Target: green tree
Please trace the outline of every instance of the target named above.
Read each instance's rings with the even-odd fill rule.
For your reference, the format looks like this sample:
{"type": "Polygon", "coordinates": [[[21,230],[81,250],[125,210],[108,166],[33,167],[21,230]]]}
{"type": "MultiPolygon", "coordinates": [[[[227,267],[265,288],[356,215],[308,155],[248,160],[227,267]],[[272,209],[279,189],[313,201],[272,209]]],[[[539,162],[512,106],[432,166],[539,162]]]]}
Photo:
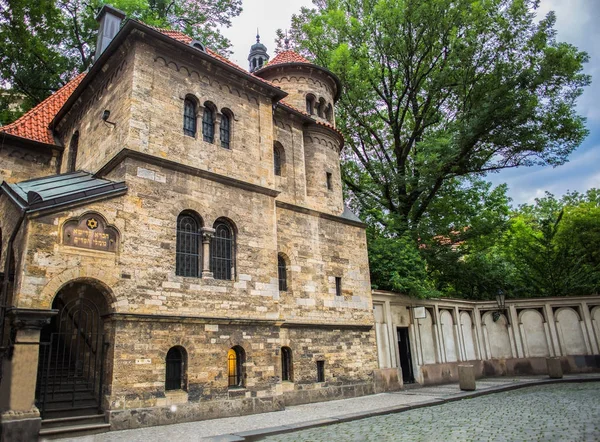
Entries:
{"type": "Polygon", "coordinates": [[[581,72],[588,55],[569,44],[556,42],[554,29],[555,17],[552,12],[539,22],[535,21],[536,0],[428,0],[317,0],[314,9],[304,9],[295,17],[289,34],[295,46],[340,77],[345,92],[338,105],[338,125],[347,137],[347,148],[344,155],[343,180],[362,209],[378,207],[384,216],[379,222],[383,224],[392,216],[398,219],[394,226],[402,231],[415,229],[444,185],[450,180],[515,167],[536,164],[562,164],[587,134],[583,117],[576,114],[575,101],[591,78],[581,72]]]}
{"type": "Polygon", "coordinates": [[[210,48],[229,55],[231,43],[221,34],[220,27],[230,27],[232,18],[241,13],[241,0],[106,0],[0,0],[0,71],[1,85],[5,90],[0,100],[0,124],[8,123],[64,85],[76,74],[87,69],[92,62],[97,30],[96,16],[105,2],[124,11],[127,15],[151,25],[179,30],[206,43],[210,48]]]}
{"type": "Polygon", "coordinates": [[[548,192],[544,198],[537,199],[534,205],[522,205],[513,218],[503,246],[505,254],[516,270],[516,280],[522,296],[555,296],[586,295],[597,293],[600,286],[600,255],[598,251],[600,244],[600,206],[595,198],[598,194],[597,189],[591,189],[587,195],[570,194],[558,200],[548,192]]]}

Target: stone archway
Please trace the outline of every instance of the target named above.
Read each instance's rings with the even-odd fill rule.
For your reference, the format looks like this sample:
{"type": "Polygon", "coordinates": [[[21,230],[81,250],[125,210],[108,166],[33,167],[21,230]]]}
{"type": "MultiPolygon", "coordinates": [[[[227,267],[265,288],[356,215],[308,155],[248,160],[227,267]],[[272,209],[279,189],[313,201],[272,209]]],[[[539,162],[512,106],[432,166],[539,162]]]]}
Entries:
{"type": "Polygon", "coordinates": [[[43,417],[49,417],[59,409],[62,415],[72,412],[80,413],[82,409],[88,409],[93,413],[101,410],[105,371],[106,347],[103,317],[111,311],[108,302],[110,296],[102,285],[92,280],[83,279],[69,282],[63,285],[54,298],[51,309],[58,311],[49,324],[42,329],[40,337],[40,347],[38,363],[38,376],[36,392],[36,403],[43,417]]]}

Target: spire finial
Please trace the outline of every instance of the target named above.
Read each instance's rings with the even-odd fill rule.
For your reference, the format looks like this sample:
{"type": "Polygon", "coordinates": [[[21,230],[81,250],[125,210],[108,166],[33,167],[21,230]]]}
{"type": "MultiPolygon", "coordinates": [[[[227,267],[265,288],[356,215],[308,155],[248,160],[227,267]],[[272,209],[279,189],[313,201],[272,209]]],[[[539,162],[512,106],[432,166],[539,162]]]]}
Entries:
{"type": "Polygon", "coordinates": [[[287,29],[285,33],[284,46],[286,50],[289,50],[289,40],[287,32],[287,29]]]}
{"type": "Polygon", "coordinates": [[[260,39],[259,30],[257,27],[257,32],[256,39],[257,43],[260,43],[260,39]]]}

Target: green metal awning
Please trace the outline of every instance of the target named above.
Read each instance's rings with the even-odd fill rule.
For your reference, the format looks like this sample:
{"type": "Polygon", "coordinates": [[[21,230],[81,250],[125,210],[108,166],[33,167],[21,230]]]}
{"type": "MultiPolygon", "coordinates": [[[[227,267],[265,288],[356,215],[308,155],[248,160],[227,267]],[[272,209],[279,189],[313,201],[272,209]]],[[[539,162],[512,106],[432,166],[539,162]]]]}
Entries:
{"type": "Polygon", "coordinates": [[[12,184],[3,182],[0,188],[5,193],[22,209],[29,212],[36,211],[43,211],[61,208],[116,196],[126,193],[127,188],[124,182],[118,182],[97,178],[88,172],[79,171],[34,179],[12,184]]]}

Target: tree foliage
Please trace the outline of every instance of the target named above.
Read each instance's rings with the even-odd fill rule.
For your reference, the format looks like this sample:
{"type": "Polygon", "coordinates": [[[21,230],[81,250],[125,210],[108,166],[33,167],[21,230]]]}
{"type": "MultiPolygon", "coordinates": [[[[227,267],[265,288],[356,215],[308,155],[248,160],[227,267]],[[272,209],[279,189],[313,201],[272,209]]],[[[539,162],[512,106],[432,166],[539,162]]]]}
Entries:
{"type": "Polygon", "coordinates": [[[108,3],[126,13],[128,17],[137,19],[151,25],[179,30],[206,43],[210,47],[227,55],[231,44],[220,32],[220,27],[230,27],[232,18],[241,13],[241,0],[106,0],[0,0],[0,74],[5,91],[0,100],[0,124],[8,123],[64,85],[76,74],[87,69],[93,61],[97,29],[96,16],[104,3],[108,3]]]}
{"type": "MultiPolygon", "coordinates": [[[[313,0],[314,8],[304,8],[293,19],[288,35],[292,47],[338,75],[344,89],[337,108],[337,125],[347,138],[341,171],[349,201],[367,223],[385,239],[413,239],[412,249],[420,251],[436,290],[490,297],[493,286],[498,285],[504,271],[494,271],[505,267],[514,271],[502,254],[492,253],[494,230],[499,236],[507,225],[508,204],[497,217],[492,210],[480,214],[477,207],[502,205],[499,196],[473,182],[488,173],[516,167],[563,164],[588,133],[584,118],[576,113],[576,100],[591,79],[581,71],[589,56],[572,45],[556,40],[554,12],[536,20],[537,0],[313,0]],[[457,236],[455,244],[439,245],[434,237],[457,236]],[[458,283],[461,275],[478,278],[476,284],[458,283]]],[[[415,279],[409,268],[403,267],[407,282],[415,279]]],[[[376,277],[376,285],[392,284],[376,277]]],[[[284,33],[278,32],[280,47],[284,33]]]]}

